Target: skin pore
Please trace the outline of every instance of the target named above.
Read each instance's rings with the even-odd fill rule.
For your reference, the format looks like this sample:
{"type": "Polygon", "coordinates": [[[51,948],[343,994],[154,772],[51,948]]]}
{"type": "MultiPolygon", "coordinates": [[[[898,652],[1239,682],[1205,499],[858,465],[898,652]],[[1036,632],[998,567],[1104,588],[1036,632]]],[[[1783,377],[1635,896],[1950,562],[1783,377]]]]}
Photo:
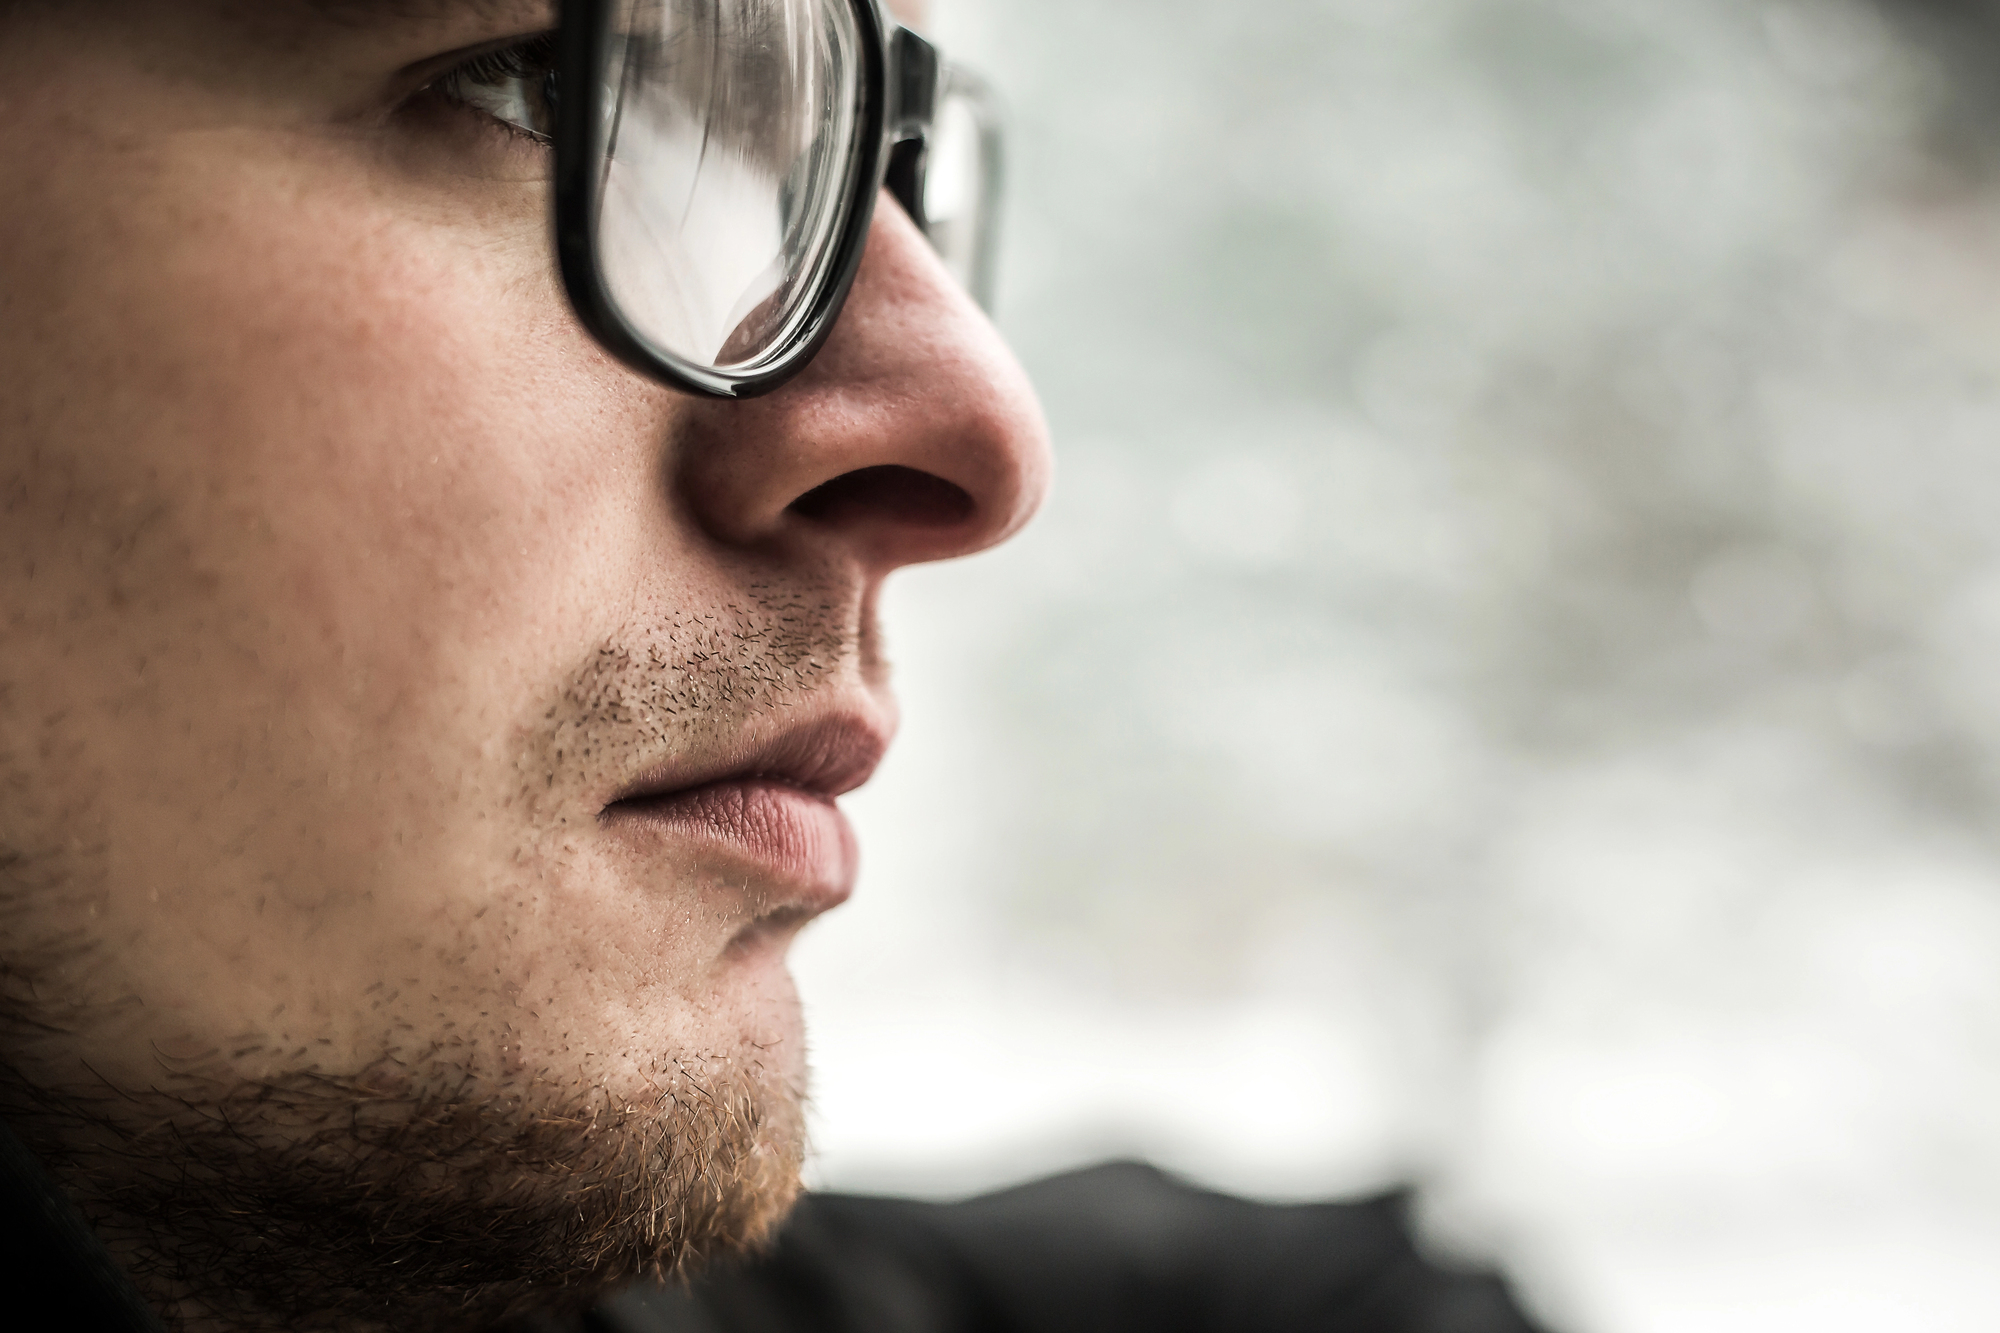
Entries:
{"type": "Polygon", "coordinates": [[[631,811],[635,785],[718,773],[750,754],[782,754],[821,773],[819,801],[863,778],[895,725],[873,606],[889,571],[999,542],[1031,515],[1049,475],[1044,427],[1015,362],[892,203],[880,208],[860,278],[831,342],[799,380],[754,403],[695,401],[612,363],[573,322],[550,268],[545,150],[423,89],[460,51],[548,29],[554,8],[534,3],[76,0],[0,8],[12,74],[0,122],[0,643],[0,1103],[168,1316],[193,1329],[472,1324],[755,1242],[797,1191],[805,1059],[784,946],[846,889],[631,811]]]}

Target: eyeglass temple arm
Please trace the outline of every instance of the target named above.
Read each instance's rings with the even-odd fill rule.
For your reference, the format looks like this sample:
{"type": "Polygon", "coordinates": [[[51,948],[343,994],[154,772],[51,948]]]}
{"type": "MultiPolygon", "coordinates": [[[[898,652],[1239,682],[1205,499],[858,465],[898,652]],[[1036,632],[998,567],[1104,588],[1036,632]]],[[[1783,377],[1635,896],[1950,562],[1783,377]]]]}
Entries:
{"type": "Polygon", "coordinates": [[[897,25],[890,40],[888,81],[890,98],[886,123],[890,142],[884,184],[920,229],[928,230],[923,201],[926,143],[935,115],[942,75],[938,49],[911,29],[897,25]]]}

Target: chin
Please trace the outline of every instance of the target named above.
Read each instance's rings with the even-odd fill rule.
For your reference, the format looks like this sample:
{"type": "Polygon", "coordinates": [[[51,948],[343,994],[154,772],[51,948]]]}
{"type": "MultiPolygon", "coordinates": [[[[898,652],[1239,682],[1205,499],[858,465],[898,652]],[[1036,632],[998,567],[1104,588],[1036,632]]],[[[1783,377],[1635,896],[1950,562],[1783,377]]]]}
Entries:
{"type": "Polygon", "coordinates": [[[175,1316],[215,1328],[471,1327],[540,1309],[574,1306],[629,1280],[678,1278],[716,1258],[755,1249],[782,1220],[798,1193],[805,1146],[798,1010],[788,979],[749,986],[749,1024],[709,1049],[685,1048],[631,1065],[618,1077],[551,1065],[497,1079],[439,1058],[399,1062],[402,1078],[338,1077],[307,1070],[238,1083],[127,1091],[117,1098],[48,1095],[20,1124],[78,1197],[148,1296],[175,1316]]]}

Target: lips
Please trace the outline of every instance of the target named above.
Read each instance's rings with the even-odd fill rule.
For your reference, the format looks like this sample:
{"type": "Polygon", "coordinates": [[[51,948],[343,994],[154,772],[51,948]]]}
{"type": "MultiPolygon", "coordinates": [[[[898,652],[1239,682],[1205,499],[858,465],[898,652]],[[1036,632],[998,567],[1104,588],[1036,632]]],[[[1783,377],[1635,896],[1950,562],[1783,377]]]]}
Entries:
{"type": "Polygon", "coordinates": [[[659,837],[710,862],[719,859],[759,880],[757,915],[802,920],[843,902],[851,892],[858,862],[854,834],[834,798],[865,783],[879,762],[889,740],[884,730],[857,716],[843,715],[793,726],[764,739],[739,743],[733,750],[709,758],[687,757],[655,768],[621,789],[602,811],[606,823],[645,838],[659,837]]]}

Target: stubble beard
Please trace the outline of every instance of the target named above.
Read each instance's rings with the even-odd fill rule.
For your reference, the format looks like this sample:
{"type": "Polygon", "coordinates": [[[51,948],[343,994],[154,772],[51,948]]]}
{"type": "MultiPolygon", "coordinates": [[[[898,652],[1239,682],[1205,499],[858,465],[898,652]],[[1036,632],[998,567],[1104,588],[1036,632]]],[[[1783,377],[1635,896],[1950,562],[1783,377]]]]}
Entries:
{"type": "MultiPolygon", "coordinates": [[[[59,975],[89,960],[95,941],[46,937],[33,923],[39,905],[75,888],[75,864],[0,848],[0,1115],[49,1166],[155,1307],[187,1330],[483,1328],[520,1316],[579,1309],[601,1293],[634,1280],[668,1280],[765,1242],[797,1198],[804,1151],[804,1068],[773,1065],[796,1041],[764,1046],[746,1032],[734,1050],[659,1053],[613,1089],[574,1070],[499,1074],[440,1056],[393,1060],[403,1072],[388,1080],[306,1067],[253,1081],[182,1069],[143,1089],[51,1077],[42,1053],[88,1052],[90,1030],[137,1001],[67,1007],[59,975]]],[[[790,595],[681,626],[641,647],[608,645],[577,668],[518,759],[527,808],[565,781],[566,755],[616,753],[695,726],[728,732],[755,714],[786,707],[842,663],[872,670],[878,648],[854,607],[790,595]]]]}
{"type": "Polygon", "coordinates": [[[241,1329],[393,1327],[482,1328],[522,1315],[562,1313],[630,1280],[672,1280],[720,1254],[744,1252],[763,1243],[795,1199],[804,1149],[800,1088],[782,1073],[735,1061],[678,1061],[660,1071],[644,1098],[618,1100],[600,1090],[465,1085],[417,1095],[381,1091],[362,1080],[303,1074],[229,1088],[55,1093],[11,1080],[7,1121],[53,1165],[142,1290],[176,1322],[190,1328],[241,1329]]]}

